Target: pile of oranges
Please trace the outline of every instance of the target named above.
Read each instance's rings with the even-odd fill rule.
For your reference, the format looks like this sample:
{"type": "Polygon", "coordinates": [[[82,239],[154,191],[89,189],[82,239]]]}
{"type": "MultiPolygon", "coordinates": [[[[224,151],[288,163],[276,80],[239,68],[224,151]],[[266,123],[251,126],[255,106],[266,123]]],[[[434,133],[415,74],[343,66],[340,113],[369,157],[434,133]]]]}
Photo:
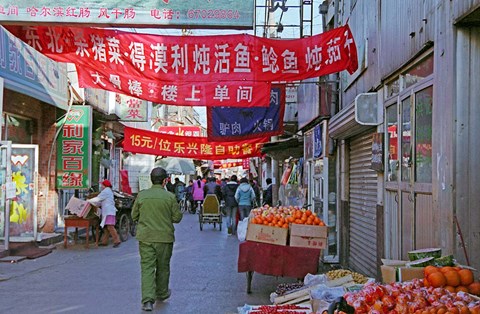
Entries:
{"type": "Polygon", "coordinates": [[[250,221],[251,223],[256,224],[261,224],[271,226],[284,228],[288,229],[290,223],[310,225],[325,226],[325,224],[316,214],[309,210],[294,209],[287,214],[284,212],[276,212],[270,208],[270,210],[261,212],[260,213],[256,212],[253,213],[254,215],[250,221]]]}
{"type": "Polygon", "coordinates": [[[475,282],[473,272],[469,269],[458,267],[443,266],[445,267],[426,266],[424,272],[424,285],[428,287],[429,286],[436,287],[434,288],[442,287],[451,292],[457,292],[461,291],[470,293],[474,295],[480,296],[480,282],[475,282]]]}

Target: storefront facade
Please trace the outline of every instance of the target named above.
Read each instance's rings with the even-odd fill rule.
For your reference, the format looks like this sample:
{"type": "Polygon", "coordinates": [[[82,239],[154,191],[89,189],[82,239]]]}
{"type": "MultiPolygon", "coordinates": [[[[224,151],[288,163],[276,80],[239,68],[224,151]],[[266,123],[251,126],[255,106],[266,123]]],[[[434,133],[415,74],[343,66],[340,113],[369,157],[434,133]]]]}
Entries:
{"type": "MultiPolygon", "coordinates": [[[[56,119],[66,112],[69,97],[66,66],[53,62],[28,46],[1,28],[0,33],[0,76],[2,81],[1,92],[1,99],[3,99],[1,141],[11,141],[12,147],[10,160],[13,180],[16,184],[16,196],[11,201],[9,219],[9,241],[26,241],[37,240],[37,232],[53,232],[55,228],[58,200],[55,188],[55,145],[56,119]]],[[[5,214],[5,207],[2,203],[0,234],[3,238],[6,219],[5,214]]],[[[5,174],[2,174],[2,185],[5,181],[5,174]]]]}
{"type": "MultiPolygon", "coordinates": [[[[335,141],[340,178],[344,182],[338,186],[342,227],[342,263],[366,274],[379,276],[380,258],[407,259],[407,251],[431,247],[441,247],[444,255],[453,254],[459,262],[478,268],[479,247],[480,215],[474,204],[478,203],[480,196],[474,191],[480,170],[475,164],[478,153],[479,110],[477,101],[480,91],[475,73],[480,69],[479,31],[480,1],[427,3],[421,6],[415,0],[381,6],[382,1],[371,3],[350,1],[350,5],[345,4],[344,15],[337,18],[339,24],[348,19],[359,51],[359,70],[351,76],[342,73],[340,80],[339,111],[330,119],[329,135],[335,141]],[[359,122],[356,117],[355,98],[366,93],[375,94],[377,99],[371,109],[377,119],[371,124],[359,122]],[[378,18],[366,19],[366,15],[378,18]]],[[[333,20],[334,4],[330,3],[328,16],[333,20]]]]}

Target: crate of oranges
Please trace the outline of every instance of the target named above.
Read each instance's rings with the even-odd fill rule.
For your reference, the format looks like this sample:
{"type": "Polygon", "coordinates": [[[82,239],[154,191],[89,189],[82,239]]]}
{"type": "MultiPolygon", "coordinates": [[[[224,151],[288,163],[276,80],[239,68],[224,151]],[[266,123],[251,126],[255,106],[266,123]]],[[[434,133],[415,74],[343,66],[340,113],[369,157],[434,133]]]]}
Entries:
{"type": "Polygon", "coordinates": [[[441,267],[431,266],[426,266],[424,270],[424,285],[428,287],[431,286],[436,288],[440,287],[452,292],[456,292],[463,291],[480,297],[480,282],[474,280],[474,274],[472,270],[467,268],[446,266],[441,267]]]}
{"type": "Polygon", "coordinates": [[[325,224],[316,214],[309,210],[295,206],[282,206],[274,207],[266,205],[261,207],[253,209],[250,215],[249,225],[247,231],[247,240],[285,245],[287,242],[285,238],[290,231],[290,246],[322,248],[326,247],[327,227],[325,224]],[[279,229],[285,230],[283,233],[279,229]]]}

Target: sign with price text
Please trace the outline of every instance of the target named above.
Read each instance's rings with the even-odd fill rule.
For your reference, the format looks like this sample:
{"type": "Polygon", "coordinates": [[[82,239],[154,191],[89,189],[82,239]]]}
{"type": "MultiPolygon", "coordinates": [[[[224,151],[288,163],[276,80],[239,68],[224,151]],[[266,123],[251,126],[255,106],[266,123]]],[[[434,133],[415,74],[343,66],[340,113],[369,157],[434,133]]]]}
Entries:
{"type": "Polygon", "coordinates": [[[241,140],[234,142],[216,142],[208,141],[207,137],[197,137],[179,136],[166,134],[140,129],[124,127],[124,136],[123,147],[126,152],[175,157],[179,157],[206,160],[239,159],[261,156],[261,148],[265,142],[269,141],[269,137],[262,137],[253,139],[241,140]]]}

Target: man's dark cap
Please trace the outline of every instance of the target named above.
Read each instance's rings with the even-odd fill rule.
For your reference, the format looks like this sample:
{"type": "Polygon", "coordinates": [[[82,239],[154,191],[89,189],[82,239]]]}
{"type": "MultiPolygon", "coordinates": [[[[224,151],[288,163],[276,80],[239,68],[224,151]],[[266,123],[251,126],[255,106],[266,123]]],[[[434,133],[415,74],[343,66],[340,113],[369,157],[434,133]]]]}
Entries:
{"type": "Polygon", "coordinates": [[[160,167],[155,167],[157,168],[152,169],[150,176],[153,177],[166,177],[168,176],[166,170],[160,167]]]}

